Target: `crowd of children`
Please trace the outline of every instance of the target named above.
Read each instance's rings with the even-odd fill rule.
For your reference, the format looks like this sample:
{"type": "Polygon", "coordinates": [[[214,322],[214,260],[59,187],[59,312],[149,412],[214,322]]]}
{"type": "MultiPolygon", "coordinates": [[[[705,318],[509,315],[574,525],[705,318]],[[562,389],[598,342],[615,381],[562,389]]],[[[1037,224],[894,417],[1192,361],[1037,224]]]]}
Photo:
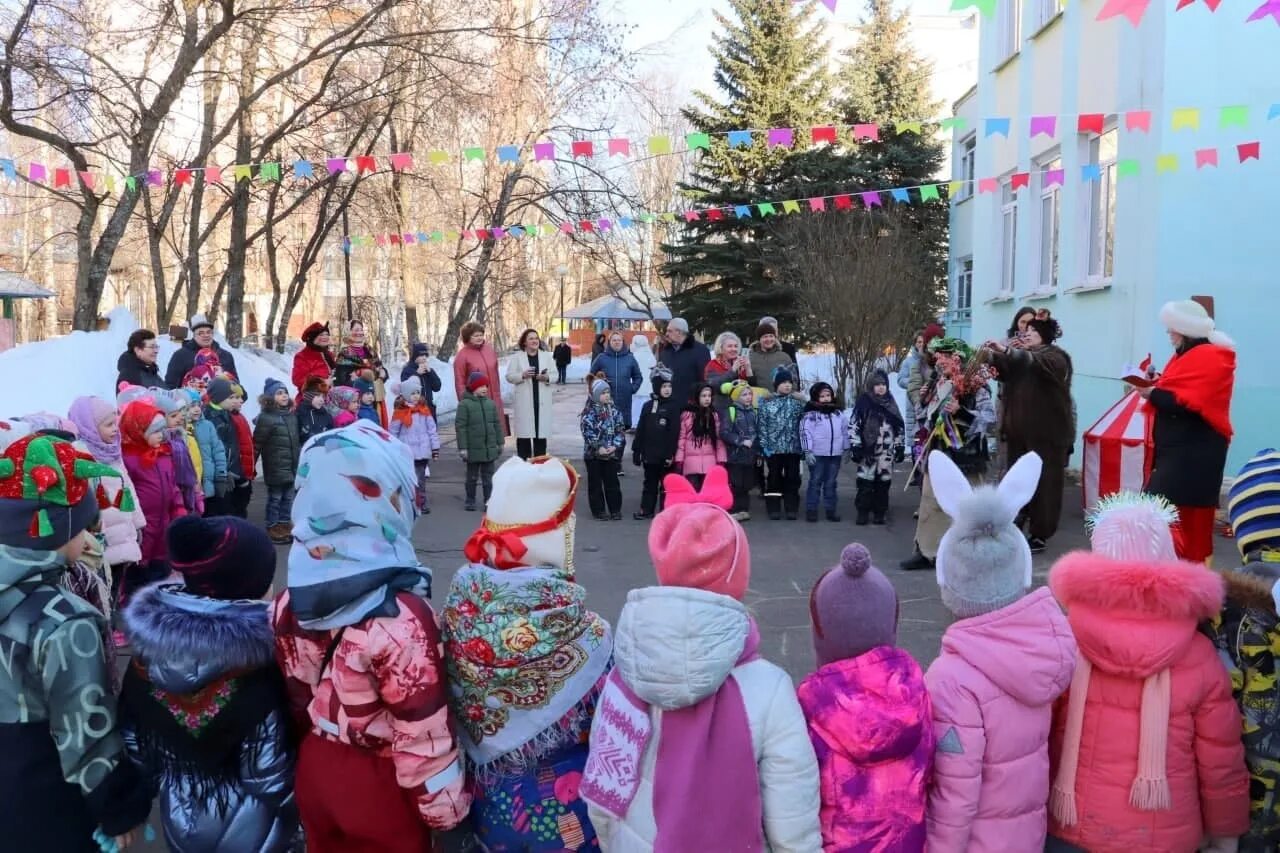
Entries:
{"type": "MultiPolygon", "coordinates": [[[[398,386],[394,436],[371,422],[315,433],[317,387],[304,393],[300,411],[284,387],[268,381],[248,456],[219,469],[217,455],[242,456],[238,385],[216,376],[201,418],[192,393],[123,388],[121,409],[95,397],[77,400],[66,419],[43,415],[6,423],[0,448],[0,655],[0,733],[15,760],[0,766],[0,808],[17,849],[91,850],[130,843],[156,797],[171,850],[296,850],[429,850],[433,833],[466,822],[486,850],[1274,851],[1280,832],[1272,791],[1280,774],[1274,670],[1280,632],[1276,601],[1280,543],[1280,453],[1263,451],[1237,476],[1229,507],[1245,568],[1223,574],[1176,558],[1170,527],[1177,515],[1161,497],[1117,495],[1090,516],[1090,550],[1063,556],[1034,590],[1030,547],[1015,522],[1038,483],[1041,460],[1025,454],[996,486],[975,486],[946,453],[929,457],[933,495],[951,522],[936,551],[941,600],[954,617],[927,672],[897,645],[899,598],[864,546],[853,544],[813,584],[809,598],[816,669],[795,689],[784,670],[760,658],[761,633],[744,601],[753,569],[732,466],[805,453],[838,460],[850,440],[875,459],[859,509],[876,518],[878,475],[897,421],[875,376],[849,430],[827,387],[813,390],[807,406],[792,398],[784,370],[757,419],[746,387],[732,387],[724,424],[705,385],[670,442],[669,377],[657,373],[633,458],[662,472],[679,457],[706,460],[701,472],[666,476],[647,539],[658,585],[630,591],[615,629],[588,608],[576,576],[573,530],[578,473],[561,459],[511,460],[493,475],[502,436],[483,375],[470,378],[460,445],[485,485],[486,514],[469,540],[439,621],[429,603],[431,576],[409,540],[437,439],[414,381],[398,386]],[[201,518],[200,499],[229,500],[258,449],[276,516],[295,519],[287,588],[269,602],[276,555],[267,530],[229,514],[201,518]],[[114,607],[134,658],[116,678],[106,625],[114,607]],[[126,596],[101,595],[123,566],[138,567],[126,596]],[[314,440],[302,445],[304,413],[314,440]]],[[[605,513],[623,439],[605,383],[596,383],[583,423],[605,513]]],[[[798,511],[796,480],[780,469],[774,509],[798,511]]]]}

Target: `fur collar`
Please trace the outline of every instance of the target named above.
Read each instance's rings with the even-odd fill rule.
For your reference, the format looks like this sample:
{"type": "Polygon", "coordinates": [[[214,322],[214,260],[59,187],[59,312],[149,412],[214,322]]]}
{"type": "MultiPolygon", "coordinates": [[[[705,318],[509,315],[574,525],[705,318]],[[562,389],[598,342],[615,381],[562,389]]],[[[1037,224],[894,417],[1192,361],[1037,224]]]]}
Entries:
{"type": "Polygon", "coordinates": [[[186,592],[182,584],[162,584],[150,585],[137,592],[124,612],[125,630],[136,654],[146,665],[150,679],[163,689],[183,693],[197,690],[227,672],[258,669],[274,665],[274,641],[266,601],[227,601],[202,597],[186,592]]]}
{"type": "Polygon", "coordinates": [[[1225,570],[1220,573],[1225,582],[1227,602],[1243,609],[1260,611],[1275,616],[1279,615],[1271,592],[1276,579],[1251,571],[1248,565],[1241,570],[1225,570]]]}
{"type": "Polygon", "coordinates": [[[1082,605],[1104,611],[1120,611],[1143,614],[1159,618],[1201,620],[1215,615],[1220,611],[1224,596],[1224,582],[1222,577],[1200,564],[1177,561],[1169,562],[1138,562],[1114,560],[1093,552],[1075,552],[1062,557],[1050,571],[1049,584],[1056,598],[1069,610],[1075,605],[1082,605]]]}

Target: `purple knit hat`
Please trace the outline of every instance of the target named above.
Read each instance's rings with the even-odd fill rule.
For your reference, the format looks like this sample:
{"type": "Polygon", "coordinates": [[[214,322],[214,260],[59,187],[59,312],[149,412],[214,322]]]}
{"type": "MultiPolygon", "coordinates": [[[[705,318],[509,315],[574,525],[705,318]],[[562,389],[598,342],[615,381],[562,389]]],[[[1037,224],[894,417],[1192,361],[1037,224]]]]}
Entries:
{"type": "Polygon", "coordinates": [[[819,667],[841,660],[857,657],[878,646],[895,645],[899,606],[895,589],[889,580],[872,564],[868,550],[860,543],[853,543],[843,548],[840,565],[830,569],[821,576],[811,592],[810,605],[814,646],[819,667]]]}

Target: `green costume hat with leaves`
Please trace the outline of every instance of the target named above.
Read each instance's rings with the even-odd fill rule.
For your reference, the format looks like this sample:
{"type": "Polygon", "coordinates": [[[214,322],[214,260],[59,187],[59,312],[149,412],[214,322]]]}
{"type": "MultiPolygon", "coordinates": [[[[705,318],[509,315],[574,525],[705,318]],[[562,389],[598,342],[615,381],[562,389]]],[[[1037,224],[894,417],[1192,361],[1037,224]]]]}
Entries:
{"type": "MultiPolygon", "coordinates": [[[[56,550],[88,527],[98,513],[103,494],[92,489],[90,479],[103,477],[122,478],[118,471],[100,463],[67,441],[48,435],[34,434],[12,444],[0,454],[0,544],[42,551],[56,550]]],[[[118,500],[120,510],[131,512],[134,507],[133,496],[123,489],[118,500]]]]}
{"type": "Polygon", "coordinates": [[[966,362],[973,356],[974,351],[967,342],[959,338],[937,337],[929,342],[928,349],[929,353],[947,353],[956,355],[966,362]]]}

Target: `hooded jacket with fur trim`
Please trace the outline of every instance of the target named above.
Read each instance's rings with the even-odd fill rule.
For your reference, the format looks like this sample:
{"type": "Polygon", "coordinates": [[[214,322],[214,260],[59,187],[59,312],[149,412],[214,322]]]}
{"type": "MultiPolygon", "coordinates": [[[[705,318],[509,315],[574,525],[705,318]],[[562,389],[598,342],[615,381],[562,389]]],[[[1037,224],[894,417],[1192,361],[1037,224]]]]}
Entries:
{"type": "MultiPolygon", "coordinates": [[[[1094,553],[1078,552],[1063,557],[1051,570],[1049,585],[1066,610],[1082,656],[1092,664],[1085,708],[1074,791],[1079,821],[1068,827],[1051,817],[1049,834],[1095,853],[1136,850],[1195,851],[1204,836],[1235,838],[1248,828],[1248,778],[1244,762],[1240,715],[1232,699],[1230,681],[1209,638],[1197,631],[1197,623],[1217,614],[1223,599],[1223,580],[1201,565],[1181,562],[1133,562],[1110,559],[1094,553]],[[1130,804],[1130,792],[1138,773],[1144,681],[1166,669],[1171,674],[1165,761],[1171,808],[1145,811],[1130,804]]],[[[1051,750],[1055,770],[1062,761],[1069,695],[1065,693],[1056,710],[1051,750]]]]}
{"type": "Polygon", "coordinates": [[[1280,577],[1280,563],[1252,562],[1239,570],[1223,572],[1228,599],[1220,617],[1213,621],[1214,642],[1228,667],[1234,697],[1243,717],[1243,743],[1250,780],[1250,829],[1240,840],[1241,851],[1280,850],[1280,804],[1274,793],[1280,786],[1280,698],[1277,694],[1276,675],[1280,668],[1280,622],[1272,592],[1273,585],[1280,577]]]}

